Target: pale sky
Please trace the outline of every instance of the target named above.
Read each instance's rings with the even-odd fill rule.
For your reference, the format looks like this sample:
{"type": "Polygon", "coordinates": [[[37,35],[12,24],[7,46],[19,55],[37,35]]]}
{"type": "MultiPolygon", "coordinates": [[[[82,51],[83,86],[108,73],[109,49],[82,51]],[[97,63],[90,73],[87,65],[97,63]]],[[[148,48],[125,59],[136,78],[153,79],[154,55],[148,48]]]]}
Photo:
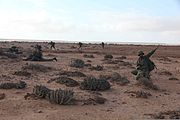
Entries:
{"type": "Polygon", "coordinates": [[[0,38],[29,39],[62,40],[77,41],[93,41],[116,42],[138,42],[159,43],[163,43],[180,44],[180,0],[0,0],[0,38]]]}

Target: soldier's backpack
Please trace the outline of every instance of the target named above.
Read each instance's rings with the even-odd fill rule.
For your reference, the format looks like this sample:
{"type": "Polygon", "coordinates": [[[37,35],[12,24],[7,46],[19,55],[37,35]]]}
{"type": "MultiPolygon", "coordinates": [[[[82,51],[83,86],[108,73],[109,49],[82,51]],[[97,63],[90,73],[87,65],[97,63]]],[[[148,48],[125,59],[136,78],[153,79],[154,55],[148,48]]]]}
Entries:
{"type": "Polygon", "coordinates": [[[151,60],[149,58],[148,61],[149,71],[151,71],[155,69],[156,67],[155,63],[151,60]]]}

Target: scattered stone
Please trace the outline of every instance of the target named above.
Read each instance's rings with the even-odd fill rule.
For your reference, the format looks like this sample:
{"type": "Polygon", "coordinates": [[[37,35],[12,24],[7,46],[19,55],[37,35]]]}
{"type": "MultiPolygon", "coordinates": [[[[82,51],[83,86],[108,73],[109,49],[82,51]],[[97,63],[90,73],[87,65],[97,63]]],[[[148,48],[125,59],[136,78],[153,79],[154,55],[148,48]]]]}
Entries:
{"type": "Polygon", "coordinates": [[[79,59],[72,59],[70,65],[71,67],[82,68],[83,68],[85,64],[83,60],[79,59]]]}
{"type": "Polygon", "coordinates": [[[52,68],[50,67],[39,64],[27,64],[27,65],[22,67],[22,70],[30,70],[40,72],[47,72],[52,70],[52,68]]]}
{"type": "Polygon", "coordinates": [[[60,77],[52,79],[57,83],[62,84],[64,84],[68,87],[74,87],[79,85],[80,84],[76,81],[70,78],[66,77],[60,77]]]}
{"type": "Polygon", "coordinates": [[[28,77],[31,76],[31,73],[28,72],[23,70],[24,71],[16,71],[12,74],[15,75],[20,76],[24,76],[28,77]]]}
{"type": "Polygon", "coordinates": [[[129,62],[122,61],[118,63],[118,65],[123,66],[133,67],[131,66],[133,65],[129,62]]]}
{"type": "Polygon", "coordinates": [[[92,70],[101,71],[103,70],[103,66],[97,65],[98,66],[93,66],[88,69],[92,70]]]}
{"type": "Polygon", "coordinates": [[[111,79],[111,76],[109,75],[99,75],[99,79],[107,80],[111,79]]]}
{"type": "Polygon", "coordinates": [[[173,77],[169,78],[169,80],[179,81],[178,80],[180,79],[173,77]]]}
{"type": "Polygon", "coordinates": [[[103,63],[106,64],[118,64],[118,62],[114,60],[108,59],[103,63]]]}
{"type": "Polygon", "coordinates": [[[57,75],[65,75],[69,77],[85,77],[87,76],[83,73],[78,71],[64,71],[62,72],[61,72],[57,75]]]}
{"type": "Polygon", "coordinates": [[[167,62],[171,62],[172,60],[167,57],[162,57],[157,60],[159,60],[167,62]]]}
{"type": "Polygon", "coordinates": [[[0,85],[0,89],[14,89],[12,88],[18,89],[22,89],[26,87],[27,85],[24,81],[20,81],[16,83],[9,82],[5,83],[1,83],[0,85]]]}
{"type": "Polygon", "coordinates": [[[87,62],[93,62],[91,60],[87,60],[87,62]]]}
{"type": "Polygon", "coordinates": [[[122,76],[118,73],[113,73],[111,77],[111,82],[121,85],[125,85],[129,83],[131,82],[125,77],[120,77],[122,76]]]}
{"type": "Polygon", "coordinates": [[[95,57],[91,54],[87,55],[89,54],[84,54],[83,57],[88,58],[93,58],[95,57]]]}
{"type": "Polygon", "coordinates": [[[90,64],[85,64],[84,66],[89,67],[93,66],[90,64]]]}
{"type": "Polygon", "coordinates": [[[132,64],[128,62],[126,62],[122,60],[116,60],[108,59],[104,61],[104,64],[118,64],[120,66],[125,66],[132,67],[132,64]]]}
{"type": "Polygon", "coordinates": [[[4,99],[5,98],[5,94],[4,93],[0,93],[0,100],[4,99]]]}
{"type": "Polygon", "coordinates": [[[133,96],[137,98],[146,98],[146,99],[150,96],[152,96],[151,93],[143,91],[131,91],[127,92],[124,93],[130,93],[132,97],[133,96]]]}
{"type": "Polygon", "coordinates": [[[36,94],[31,93],[27,93],[24,97],[25,100],[36,100],[40,98],[35,95],[36,94]]]}
{"type": "Polygon", "coordinates": [[[138,73],[138,71],[136,70],[134,70],[130,72],[134,75],[137,75],[138,73]]]}
{"type": "Polygon", "coordinates": [[[76,49],[78,47],[74,46],[69,47],[72,49],[76,49]]]}
{"type": "Polygon", "coordinates": [[[119,60],[127,59],[127,57],[125,56],[122,56],[114,58],[117,59],[121,59],[119,60]]]}
{"type": "Polygon", "coordinates": [[[164,70],[166,71],[163,71],[159,72],[159,76],[160,75],[172,76],[172,73],[168,71],[164,70]]]}
{"type": "Polygon", "coordinates": [[[83,105],[92,105],[103,104],[108,100],[105,98],[101,97],[97,95],[92,98],[88,98],[88,99],[83,101],[83,105]]]}
{"type": "Polygon", "coordinates": [[[85,90],[100,91],[102,91],[110,89],[110,87],[111,87],[109,82],[105,80],[101,79],[97,79],[94,77],[88,77],[84,79],[84,80],[80,85],[80,89],[85,90]]]}
{"type": "Polygon", "coordinates": [[[113,59],[113,55],[109,54],[106,54],[104,57],[104,59],[113,59]]]}
{"type": "Polygon", "coordinates": [[[44,113],[40,110],[35,110],[35,113],[44,113]]]}
{"type": "Polygon", "coordinates": [[[138,80],[138,84],[143,85],[148,88],[151,89],[155,90],[159,90],[159,88],[155,85],[154,85],[152,81],[147,78],[143,77],[138,80]]]}
{"type": "Polygon", "coordinates": [[[180,110],[173,110],[175,111],[171,111],[161,112],[157,114],[153,114],[151,115],[153,119],[180,119],[180,110]]]}

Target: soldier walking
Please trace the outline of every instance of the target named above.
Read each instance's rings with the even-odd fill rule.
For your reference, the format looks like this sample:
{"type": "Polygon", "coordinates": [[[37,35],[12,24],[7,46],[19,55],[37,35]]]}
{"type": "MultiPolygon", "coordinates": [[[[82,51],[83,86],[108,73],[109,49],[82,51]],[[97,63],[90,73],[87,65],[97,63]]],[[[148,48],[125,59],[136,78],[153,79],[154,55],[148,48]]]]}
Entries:
{"type": "Polygon", "coordinates": [[[52,41],[48,44],[52,45],[50,47],[51,51],[52,49],[56,49],[55,46],[55,42],[52,41]]]}
{"type": "Polygon", "coordinates": [[[103,49],[104,49],[104,45],[105,45],[103,41],[101,44],[103,49]]]}
{"type": "Polygon", "coordinates": [[[83,43],[79,42],[78,45],[79,43],[79,48],[77,49],[82,49],[82,47],[83,43]]]}

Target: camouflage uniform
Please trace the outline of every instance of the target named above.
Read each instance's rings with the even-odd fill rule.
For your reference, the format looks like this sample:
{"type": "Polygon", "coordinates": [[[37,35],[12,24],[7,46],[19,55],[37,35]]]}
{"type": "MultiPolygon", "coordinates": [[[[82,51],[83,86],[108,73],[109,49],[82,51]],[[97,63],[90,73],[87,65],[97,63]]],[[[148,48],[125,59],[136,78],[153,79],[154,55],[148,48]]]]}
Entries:
{"type": "Polygon", "coordinates": [[[35,49],[32,54],[31,53],[27,59],[24,60],[38,61],[42,60],[43,59],[42,56],[42,50],[40,45],[37,45],[34,47],[35,49]]]}
{"type": "Polygon", "coordinates": [[[31,61],[53,61],[53,60],[57,61],[57,59],[56,58],[48,59],[43,58],[42,50],[40,45],[36,45],[35,48],[35,50],[33,52],[28,58],[24,59],[26,61],[30,60],[31,61]]]}
{"type": "Polygon", "coordinates": [[[151,63],[150,58],[153,54],[154,54],[157,49],[158,48],[155,49],[147,54],[148,55],[144,55],[144,54],[141,50],[138,55],[139,56],[140,56],[138,60],[137,61],[137,73],[136,80],[137,80],[142,77],[145,77],[149,79],[150,77],[150,75],[149,75],[151,71],[150,68],[150,63],[151,65],[150,61],[151,63]]]}

